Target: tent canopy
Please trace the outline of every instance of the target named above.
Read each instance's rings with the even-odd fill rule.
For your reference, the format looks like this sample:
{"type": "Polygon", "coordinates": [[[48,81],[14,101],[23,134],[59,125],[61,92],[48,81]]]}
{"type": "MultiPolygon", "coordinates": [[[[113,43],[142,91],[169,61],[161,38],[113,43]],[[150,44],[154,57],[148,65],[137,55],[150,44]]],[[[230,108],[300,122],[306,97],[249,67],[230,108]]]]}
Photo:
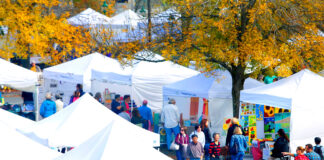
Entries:
{"type": "Polygon", "coordinates": [[[56,159],[63,160],[80,160],[78,159],[87,160],[91,160],[120,159],[142,159],[149,160],[153,159],[162,160],[167,160],[171,158],[169,158],[158,151],[152,148],[142,144],[142,140],[146,138],[145,136],[138,136],[133,134],[129,132],[128,128],[123,126],[117,121],[112,121],[110,124],[80,146],[56,159]],[[124,152],[127,151],[127,154],[124,152]]]}
{"type": "MultiPolygon", "coordinates": [[[[173,96],[190,97],[213,98],[222,98],[227,99],[232,97],[231,93],[232,91],[232,79],[230,74],[228,71],[224,71],[218,70],[215,75],[206,78],[206,74],[200,74],[177,82],[172,84],[167,85],[163,87],[163,92],[164,96],[173,96]]],[[[244,88],[247,89],[253,88],[257,87],[265,85],[264,84],[256,80],[249,78],[245,80],[244,88]]]]}
{"type": "Polygon", "coordinates": [[[322,114],[324,113],[324,105],[323,100],[324,96],[323,92],[324,88],[324,78],[308,70],[303,70],[289,77],[267,85],[256,88],[241,91],[241,101],[251,103],[267,105],[289,109],[291,109],[290,130],[290,142],[291,150],[297,149],[297,146],[302,146],[311,142],[314,140],[314,137],[319,137],[324,138],[324,129],[320,127],[324,125],[324,118],[322,114]]]}
{"type": "Polygon", "coordinates": [[[175,10],[171,8],[170,8],[166,10],[153,16],[152,19],[152,23],[155,24],[167,23],[170,22],[170,18],[174,18],[174,20],[176,20],[180,18],[181,16],[181,14],[175,10]]]}
{"type": "Polygon", "coordinates": [[[119,121],[120,125],[128,129],[128,133],[130,133],[138,136],[142,136],[146,137],[146,141],[141,142],[151,147],[154,146],[159,146],[159,135],[148,131],[138,127],[125,120],[108,109],[88,94],[87,93],[70,105],[65,108],[61,111],[49,117],[38,122],[27,131],[26,130],[24,134],[44,144],[52,147],[65,146],[69,146],[74,147],[78,146],[94,135],[106,126],[112,121],[119,121]]]}
{"type": "Polygon", "coordinates": [[[1,70],[0,79],[0,84],[8,86],[15,89],[24,91],[29,92],[35,92],[36,85],[38,81],[38,77],[37,73],[19,66],[9,62],[5,60],[0,58],[0,66],[1,70]]]}
{"type": "Polygon", "coordinates": [[[114,16],[110,19],[111,21],[111,23],[110,24],[113,29],[116,28],[116,29],[125,28],[127,29],[132,28],[137,28],[139,22],[142,22],[143,19],[144,18],[133,11],[131,10],[127,10],[125,11],[120,13],[114,16]]]}
{"type": "Polygon", "coordinates": [[[75,26],[82,26],[91,27],[101,25],[108,25],[110,22],[110,18],[90,8],[88,8],[80,13],[68,19],[68,23],[75,26]]]}
{"type": "MultiPolygon", "coordinates": [[[[311,71],[307,70],[303,70],[303,71],[297,73],[289,77],[262,87],[254,88],[241,91],[241,101],[252,103],[261,104],[271,106],[276,106],[281,108],[290,109],[291,109],[292,105],[292,101],[294,97],[299,90],[298,90],[300,85],[303,84],[302,81],[309,76],[313,76],[314,75],[311,71]]],[[[309,82],[307,83],[311,83],[313,82],[309,82]]],[[[317,84],[320,85],[322,84],[317,84]]]]}
{"type": "Polygon", "coordinates": [[[170,84],[179,81],[193,76],[198,74],[199,72],[174,63],[169,61],[156,63],[152,62],[142,62],[137,65],[132,75],[132,92],[134,96],[136,103],[140,104],[144,99],[148,100],[149,104],[148,104],[151,109],[155,112],[161,112],[163,104],[163,93],[162,89],[164,85],[170,84]]]}
{"type": "Polygon", "coordinates": [[[5,124],[1,122],[0,123],[0,142],[1,140],[0,148],[1,152],[0,157],[0,159],[23,159],[44,160],[51,160],[61,155],[59,152],[50,149],[17,132],[9,126],[9,127],[5,124]]]}
{"type": "Polygon", "coordinates": [[[127,73],[127,69],[126,71],[117,60],[110,58],[99,53],[95,52],[95,53],[90,54],[74,60],[70,61],[51,67],[45,69],[43,73],[45,79],[53,79],[59,81],[71,82],[78,83],[83,83],[85,92],[86,91],[90,91],[91,75],[91,70],[103,71],[117,73],[122,75],[127,73]]]}
{"type": "MultiPolygon", "coordinates": [[[[132,63],[134,67],[127,68],[132,71],[129,76],[123,75],[124,76],[119,76],[109,71],[97,72],[93,75],[92,79],[100,81],[104,81],[114,83],[125,84],[129,85],[131,83],[133,89],[127,93],[132,94],[134,99],[137,104],[141,104],[144,99],[148,100],[149,104],[147,105],[155,112],[160,112],[162,108],[163,102],[162,87],[167,84],[173,83],[177,81],[185,79],[193,76],[199,74],[199,72],[174,63],[169,61],[160,62],[156,62],[140,61],[134,60],[132,63]]],[[[137,58],[144,58],[148,60],[162,60],[163,57],[148,51],[143,51],[136,54],[137,58]]],[[[109,89],[109,84],[107,82],[107,86],[109,89]]]]}
{"type": "Polygon", "coordinates": [[[2,109],[0,109],[0,122],[4,123],[5,124],[14,129],[24,130],[31,126],[35,124],[35,121],[33,121],[29,119],[23,117],[12,113],[2,109]]]}

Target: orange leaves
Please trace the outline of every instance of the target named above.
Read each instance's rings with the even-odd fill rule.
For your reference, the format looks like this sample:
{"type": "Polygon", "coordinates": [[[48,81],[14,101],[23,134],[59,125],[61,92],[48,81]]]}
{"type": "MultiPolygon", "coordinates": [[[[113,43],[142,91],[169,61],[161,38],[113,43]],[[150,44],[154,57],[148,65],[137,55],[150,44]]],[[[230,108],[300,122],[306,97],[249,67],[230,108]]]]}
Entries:
{"type": "MultiPolygon", "coordinates": [[[[1,36],[0,37],[6,43],[0,43],[0,48],[3,53],[11,54],[14,53],[21,57],[26,57],[34,55],[38,55],[43,57],[51,55],[52,62],[47,63],[59,63],[65,59],[67,54],[71,54],[71,50],[76,50],[75,55],[81,55],[88,51],[90,43],[89,42],[89,33],[85,32],[81,32],[79,28],[73,27],[66,23],[66,17],[70,14],[66,13],[61,17],[57,17],[54,13],[50,12],[48,8],[58,5],[58,0],[32,0],[28,1],[19,1],[15,2],[7,1],[0,4],[0,11],[4,11],[2,25],[8,27],[8,34],[1,36]],[[53,46],[58,46],[61,48],[61,52],[56,51],[53,46]]],[[[2,58],[6,55],[0,54],[2,58]]]]}

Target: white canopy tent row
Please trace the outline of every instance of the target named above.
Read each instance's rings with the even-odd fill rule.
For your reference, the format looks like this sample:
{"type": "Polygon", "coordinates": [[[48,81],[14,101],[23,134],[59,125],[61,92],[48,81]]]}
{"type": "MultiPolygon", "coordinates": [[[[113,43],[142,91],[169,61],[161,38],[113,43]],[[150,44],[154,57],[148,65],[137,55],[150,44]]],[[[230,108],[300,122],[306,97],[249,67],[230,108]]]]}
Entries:
{"type": "Polygon", "coordinates": [[[96,100],[87,93],[76,101],[59,112],[49,117],[38,122],[32,126],[27,130],[20,132],[40,143],[50,147],[76,147],[80,145],[105,127],[111,122],[114,121],[126,129],[128,134],[135,135],[139,137],[145,137],[145,139],[140,142],[144,145],[151,147],[160,146],[160,138],[158,134],[151,132],[130,123],[114,113],[101,104],[96,100]]]}
{"type": "Polygon", "coordinates": [[[157,150],[142,143],[142,141],[147,137],[143,136],[139,136],[130,132],[128,128],[124,126],[117,121],[113,121],[106,126],[106,127],[76,148],[61,156],[55,159],[58,160],[102,160],[111,159],[126,160],[130,159],[157,160],[169,160],[171,159],[157,150]]]}
{"type": "MultiPolygon", "coordinates": [[[[177,105],[180,111],[183,111],[183,119],[190,119],[189,115],[190,109],[188,109],[190,105],[190,97],[194,97],[205,98],[209,100],[208,109],[209,117],[211,125],[211,131],[214,133],[222,133],[222,127],[224,123],[224,119],[231,118],[233,117],[232,92],[232,81],[231,74],[227,71],[218,70],[212,75],[207,75],[203,73],[165,86],[163,88],[163,95],[165,100],[169,97],[175,98],[177,100],[181,101],[182,105],[177,105]]],[[[244,88],[247,89],[263,86],[264,84],[254,79],[248,78],[244,84],[244,88]]],[[[226,136],[221,136],[221,144],[225,145],[226,136]]],[[[203,105],[203,103],[198,102],[200,103],[200,109],[203,105]]],[[[200,112],[197,114],[200,115],[200,112]]]]}
{"type": "Polygon", "coordinates": [[[55,66],[44,69],[43,73],[44,79],[44,91],[39,100],[41,102],[43,102],[46,92],[51,92],[52,94],[56,94],[63,93],[63,101],[65,104],[69,104],[70,96],[72,96],[76,88],[75,88],[78,83],[83,85],[84,92],[90,92],[91,86],[91,74],[92,74],[91,70],[106,71],[116,73],[123,75],[131,73],[132,72],[128,68],[124,68],[117,60],[113,59],[99,53],[95,52],[95,53],[90,54],[71,61],[66,62],[55,66]]]}
{"type": "Polygon", "coordinates": [[[30,160],[51,160],[61,155],[62,154],[54,150],[52,150],[42,145],[23,135],[14,130],[12,127],[8,126],[4,123],[0,122],[0,142],[1,140],[0,147],[1,153],[0,155],[0,159],[10,159],[19,160],[23,159],[30,160]]]}
{"type": "MultiPolygon", "coordinates": [[[[193,76],[198,74],[199,72],[182,66],[169,61],[159,62],[149,62],[145,61],[137,62],[134,61],[132,70],[132,74],[117,77],[117,75],[108,71],[98,71],[94,70],[92,76],[92,92],[99,92],[103,93],[107,88],[111,92],[117,93],[122,95],[127,93],[131,95],[134,100],[136,104],[141,104],[143,100],[148,100],[148,105],[152,110],[154,112],[158,113],[162,111],[163,101],[162,88],[164,85],[173,83],[193,76]],[[123,88],[119,87],[122,86],[123,88]]],[[[155,56],[149,57],[155,60],[159,60],[163,58],[155,54],[155,56]]],[[[143,53],[137,53],[140,54],[145,54],[143,53]]]]}
{"type": "Polygon", "coordinates": [[[68,23],[74,26],[81,26],[85,27],[94,28],[102,26],[106,26],[110,24],[110,18],[90,8],[87,9],[72,17],[68,19],[67,18],[68,23]]]}
{"type": "Polygon", "coordinates": [[[324,119],[323,115],[324,111],[324,104],[323,102],[324,96],[323,92],[324,88],[324,78],[306,69],[299,72],[287,78],[278,81],[268,85],[246,90],[241,91],[241,96],[240,100],[243,102],[272,106],[291,110],[290,127],[290,148],[293,152],[298,146],[303,146],[306,144],[313,142],[315,137],[319,137],[324,138],[324,128],[320,126],[324,126],[324,119]]]}
{"type": "MultiPolygon", "coordinates": [[[[19,66],[0,58],[0,66],[1,70],[0,75],[0,84],[3,85],[10,87],[17,90],[28,92],[33,92],[34,94],[34,98],[35,110],[37,113],[38,109],[38,101],[37,103],[38,97],[38,73],[32,71],[19,66]]],[[[38,118],[38,114],[36,114],[36,121],[38,118]]]]}

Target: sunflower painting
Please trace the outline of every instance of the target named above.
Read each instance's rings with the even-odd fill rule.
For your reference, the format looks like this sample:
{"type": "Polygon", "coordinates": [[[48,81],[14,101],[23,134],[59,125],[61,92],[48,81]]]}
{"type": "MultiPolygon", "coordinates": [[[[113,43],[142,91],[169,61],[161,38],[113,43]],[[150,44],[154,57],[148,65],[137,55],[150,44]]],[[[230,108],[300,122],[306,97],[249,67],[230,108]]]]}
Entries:
{"type": "Polygon", "coordinates": [[[264,106],[264,115],[265,119],[267,117],[274,117],[274,113],[275,113],[274,107],[266,106],[264,106]]]}

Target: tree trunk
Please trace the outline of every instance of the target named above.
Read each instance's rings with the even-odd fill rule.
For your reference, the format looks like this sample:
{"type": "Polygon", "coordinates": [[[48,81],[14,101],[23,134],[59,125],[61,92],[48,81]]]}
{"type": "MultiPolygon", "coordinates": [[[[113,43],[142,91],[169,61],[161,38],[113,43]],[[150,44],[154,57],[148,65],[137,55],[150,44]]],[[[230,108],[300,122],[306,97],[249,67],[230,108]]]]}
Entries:
{"type": "Polygon", "coordinates": [[[148,15],[147,17],[148,19],[148,42],[151,42],[152,40],[151,33],[152,35],[151,31],[152,33],[151,28],[152,28],[151,17],[151,0],[147,0],[148,15]]]}
{"type": "Polygon", "coordinates": [[[240,91],[243,90],[245,80],[244,73],[244,68],[240,66],[236,67],[233,67],[233,70],[231,71],[232,79],[232,92],[233,110],[233,116],[239,118],[238,116],[239,116],[240,98],[240,91]]]}

